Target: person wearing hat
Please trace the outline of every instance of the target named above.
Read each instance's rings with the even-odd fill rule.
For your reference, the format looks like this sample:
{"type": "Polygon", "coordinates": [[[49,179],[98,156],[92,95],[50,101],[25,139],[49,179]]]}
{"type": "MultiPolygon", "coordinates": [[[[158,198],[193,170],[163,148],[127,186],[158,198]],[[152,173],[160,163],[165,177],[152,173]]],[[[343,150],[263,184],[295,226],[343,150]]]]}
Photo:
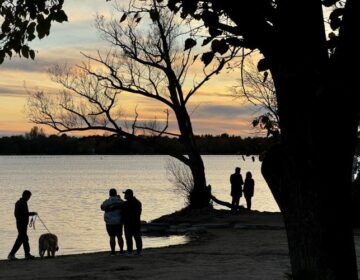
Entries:
{"type": "Polygon", "coordinates": [[[133,242],[132,238],[134,238],[137,250],[136,254],[140,256],[142,249],[141,226],[141,221],[140,219],[142,208],[141,202],[135,197],[131,189],[128,189],[122,193],[124,193],[125,202],[123,206],[123,214],[124,226],[125,236],[127,247],[127,254],[132,254],[133,250],[133,242]]]}
{"type": "Polygon", "coordinates": [[[110,255],[113,256],[115,255],[116,240],[114,239],[117,237],[119,248],[120,246],[120,254],[124,253],[123,252],[123,248],[124,242],[122,236],[123,221],[122,220],[122,207],[124,202],[117,193],[116,189],[113,188],[109,190],[109,198],[104,201],[101,205],[101,210],[105,211],[104,216],[104,220],[106,224],[106,229],[108,234],[110,238],[110,247],[111,251],[110,255]]]}

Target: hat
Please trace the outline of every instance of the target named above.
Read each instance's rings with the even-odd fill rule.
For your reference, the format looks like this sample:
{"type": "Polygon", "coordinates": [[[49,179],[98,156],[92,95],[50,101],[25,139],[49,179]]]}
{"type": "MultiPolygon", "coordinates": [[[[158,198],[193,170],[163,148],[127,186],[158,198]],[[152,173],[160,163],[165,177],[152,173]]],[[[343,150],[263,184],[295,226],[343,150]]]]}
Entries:
{"type": "Polygon", "coordinates": [[[122,193],[127,194],[131,196],[133,196],[133,191],[131,189],[127,189],[122,193]]]}

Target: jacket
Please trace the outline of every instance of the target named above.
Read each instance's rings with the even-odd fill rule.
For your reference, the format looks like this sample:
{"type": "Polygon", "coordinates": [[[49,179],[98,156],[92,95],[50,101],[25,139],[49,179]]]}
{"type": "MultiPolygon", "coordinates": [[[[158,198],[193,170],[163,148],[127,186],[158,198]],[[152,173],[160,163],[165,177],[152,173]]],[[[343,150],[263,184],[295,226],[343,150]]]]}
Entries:
{"type": "Polygon", "coordinates": [[[243,179],[241,174],[240,174],[235,173],[230,176],[231,190],[231,196],[240,197],[242,196],[242,185],[244,184],[243,179]]]}
{"type": "Polygon", "coordinates": [[[124,212],[123,213],[124,223],[125,225],[130,224],[136,225],[140,224],[140,218],[142,210],[142,205],[140,201],[134,197],[133,197],[125,201],[123,209],[124,212]]]}
{"type": "Polygon", "coordinates": [[[106,224],[119,224],[123,223],[122,218],[122,209],[124,202],[119,196],[111,196],[101,204],[101,210],[105,211],[104,216],[104,220],[106,224]]]}
{"type": "Polygon", "coordinates": [[[31,216],[35,214],[35,212],[29,212],[27,202],[25,199],[21,198],[15,203],[15,208],[14,213],[16,220],[17,225],[20,226],[27,226],[29,222],[29,216],[31,216]]]}
{"type": "Polygon", "coordinates": [[[245,181],[243,191],[245,196],[248,197],[252,197],[254,194],[254,180],[252,179],[245,179],[245,181]]]}

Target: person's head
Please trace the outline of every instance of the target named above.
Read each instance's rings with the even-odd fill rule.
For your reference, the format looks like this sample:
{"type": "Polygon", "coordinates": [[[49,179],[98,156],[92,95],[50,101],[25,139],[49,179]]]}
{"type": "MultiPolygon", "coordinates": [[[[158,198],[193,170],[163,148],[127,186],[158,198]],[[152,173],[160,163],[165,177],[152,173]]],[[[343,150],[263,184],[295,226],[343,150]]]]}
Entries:
{"type": "Polygon", "coordinates": [[[125,199],[127,200],[133,197],[133,191],[130,189],[128,189],[123,192],[124,194],[125,199]]]}
{"type": "Polygon", "coordinates": [[[251,172],[247,172],[246,174],[246,178],[249,179],[253,178],[252,177],[252,173],[251,172]]]}
{"type": "Polygon", "coordinates": [[[32,194],[29,190],[25,190],[24,192],[23,190],[22,197],[22,198],[26,200],[27,202],[29,200],[32,194]]]}
{"type": "Polygon", "coordinates": [[[117,195],[117,193],[116,189],[112,188],[109,190],[109,196],[112,196],[110,197],[115,196],[117,195]]]}
{"type": "Polygon", "coordinates": [[[240,167],[236,167],[235,169],[235,173],[239,174],[241,170],[240,167]]]}

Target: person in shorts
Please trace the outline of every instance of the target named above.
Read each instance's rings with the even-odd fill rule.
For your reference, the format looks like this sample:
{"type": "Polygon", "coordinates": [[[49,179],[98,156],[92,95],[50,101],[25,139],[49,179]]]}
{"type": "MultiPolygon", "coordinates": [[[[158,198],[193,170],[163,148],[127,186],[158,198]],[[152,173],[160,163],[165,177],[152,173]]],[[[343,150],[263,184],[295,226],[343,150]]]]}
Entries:
{"type": "Polygon", "coordinates": [[[104,201],[101,205],[101,210],[105,211],[104,216],[104,220],[106,224],[106,229],[108,234],[110,238],[110,245],[111,251],[110,255],[115,255],[116,239],[117,238],[120,249],[120,254],[124,253],[123,252],[124,242],[122,236],[123,227],[122,214],[122,209],[124,201],[120,197],[117,193],[116,189],[113,188],[109,190],[109,198],[104,201]]]}

